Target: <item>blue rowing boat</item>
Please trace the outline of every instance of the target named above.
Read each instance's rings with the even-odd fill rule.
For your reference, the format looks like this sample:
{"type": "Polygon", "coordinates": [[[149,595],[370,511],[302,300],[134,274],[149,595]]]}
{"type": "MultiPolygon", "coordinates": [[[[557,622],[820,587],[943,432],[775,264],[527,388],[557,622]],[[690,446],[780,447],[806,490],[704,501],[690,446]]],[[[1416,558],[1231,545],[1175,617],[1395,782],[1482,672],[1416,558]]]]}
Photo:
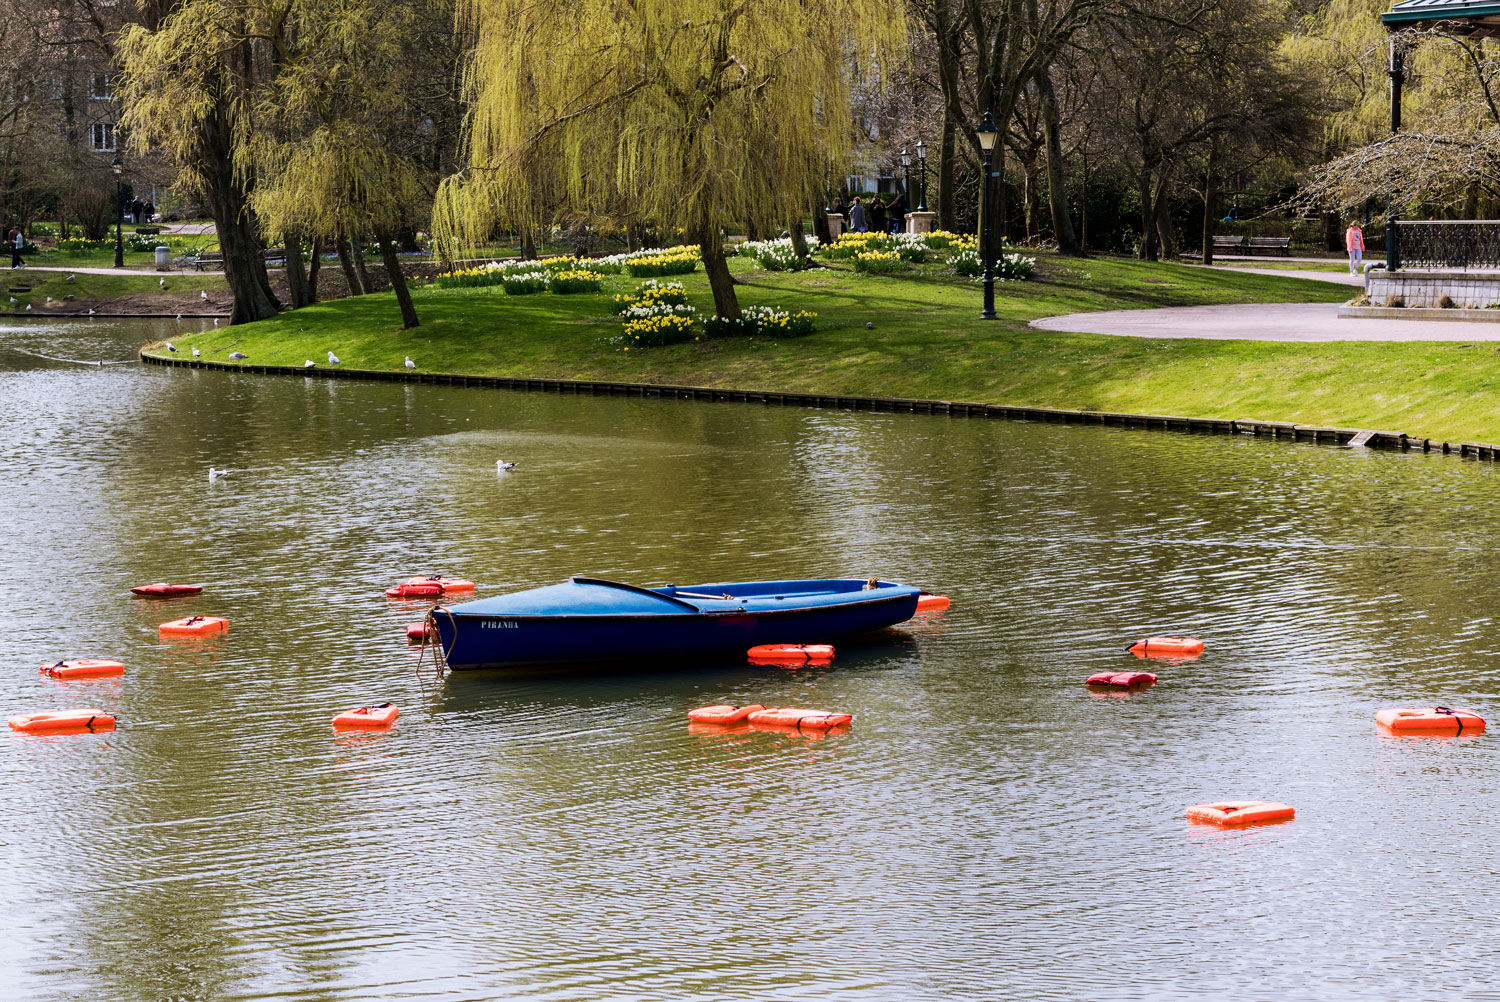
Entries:
{"type": "Polygon", "coordinates": [[[725,654],[768,643],[821,643],[843,636],[881,629],[913,617],[921,589],[879,580],[839,579],[725,583],[647,588],[597,578],[574,576],[565,583],[434,609],[430,614],[447,666],[456,669],[647,658],[657,659],[725,654]]]}

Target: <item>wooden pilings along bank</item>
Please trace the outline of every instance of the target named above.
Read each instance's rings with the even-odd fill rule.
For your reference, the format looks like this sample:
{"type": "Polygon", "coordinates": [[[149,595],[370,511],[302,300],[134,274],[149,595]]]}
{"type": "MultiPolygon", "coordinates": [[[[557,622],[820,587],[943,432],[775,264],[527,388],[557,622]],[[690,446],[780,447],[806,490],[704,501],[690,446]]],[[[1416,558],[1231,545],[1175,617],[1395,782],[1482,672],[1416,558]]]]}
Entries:
{"type": "Polygon", "coordinates": [[[1318,444],[1345,445],[1364,434],[1366,446],[1397,450],[1431,452],[1493,462],[1500,459],[1500,445],[1475,442],[1450,442],[1399,433],[1310,425],[1274,421],[1183,417],[921,399],[752,390],[584,380],[525,378],[323,367],[305,368],[160,357],[141,351],[140,356],[145,363],[310,378],[335,378],[570,394],[832,408],[901,413],[915,413],[1226,435],[1240,434],[1318,444]]]}

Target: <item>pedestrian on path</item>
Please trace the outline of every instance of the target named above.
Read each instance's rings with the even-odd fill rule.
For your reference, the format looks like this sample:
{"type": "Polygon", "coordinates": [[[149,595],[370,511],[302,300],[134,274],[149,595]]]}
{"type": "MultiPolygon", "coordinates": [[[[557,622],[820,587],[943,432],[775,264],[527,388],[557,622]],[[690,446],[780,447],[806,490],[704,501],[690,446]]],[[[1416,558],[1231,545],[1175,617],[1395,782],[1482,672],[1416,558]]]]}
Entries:
{"type": "Polygon", "coordinates": [[[22,258],[22,253],[25,243],[24,235],[19,227],[12,227],[7,236],[7,241],[12,253],[11,266],[12,270],[26,267],[22,258]]]}
{"type": "Polygon", "coordinates": [[[886,233],[886,206],[878,193],[872,199],[868,212],[869,226],[875,233],[886,233]]]}
{"type": "Polygon", "coordinates": [[[1346,247],[1349,257],[1350,274],[1360,274],[1362,265],[1362,256],[1364,249],[1364,242],[1363,233],[1358,221],[1353,221],[1348,228],[1345,235],[1346,247]]]}
{"type": "Polygon", "coordinates": [[[861,199],[856,196],[852,200],[849,210],[849,217],[850,229],[855,232],[868,232],[868,227],[865,208],[861,203],[861,199]]]}
{"type": "Polygon", "coordinates": [[[907,204],[903,193],[898,192],[888,211],[891,233],[903,233],[905,226],[905,217],[907,210],[907,204]]]}

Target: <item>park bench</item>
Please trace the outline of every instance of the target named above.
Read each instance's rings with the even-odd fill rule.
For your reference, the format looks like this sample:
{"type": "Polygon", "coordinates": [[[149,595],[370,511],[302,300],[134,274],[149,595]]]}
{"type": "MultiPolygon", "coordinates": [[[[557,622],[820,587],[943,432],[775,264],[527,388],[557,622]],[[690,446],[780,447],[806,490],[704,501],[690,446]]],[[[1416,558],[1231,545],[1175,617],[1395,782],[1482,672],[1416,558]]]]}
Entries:
{"type": "Polygon", "coordinates": [[[1278,254],[1289,257],[1291,237],[1248,237],[1245,250],[1252,254],[1263,251],[1269,254],[1278,254]]]}
{"type": "MultiPolygon", "coordinates": [[[[179,267],[191,267],[198,271],[202,271],[211,266],[219,267],[223,266],[223,255],[221,251],[201,251],[194,254],[184,256],[174,259],[173,264],[179,267]]],[[[284,248],[267,248],[262,250],[263,261],[268,265],[285,263],[286,255],[284,248]]]]}
{"type": "Polygon", "coordinates": [[[1245,237],[1233,235],[1214,235],[1212,239],[1214,252],[1239,251],[1244,245],[1245,237]]]}

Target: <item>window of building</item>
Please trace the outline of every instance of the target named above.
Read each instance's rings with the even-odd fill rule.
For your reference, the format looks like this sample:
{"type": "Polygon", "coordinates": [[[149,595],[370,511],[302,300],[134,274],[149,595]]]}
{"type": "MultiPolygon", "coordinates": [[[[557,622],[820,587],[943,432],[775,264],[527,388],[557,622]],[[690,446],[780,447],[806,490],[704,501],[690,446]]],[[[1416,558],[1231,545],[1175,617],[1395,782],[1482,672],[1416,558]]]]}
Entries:
{"type": "Polygon", "coordinates": [[[95,99],[103,100],[112,98],[111,86],[112,82],[108,74],[99,73],[91,75],[90,84],[90,96],[95,99]]]}
{"type": "Polygon", "coordinates": [[[115,152],[116,146],[115,127],[113,123],[94,123],[91,128],[92,147],[95,152],[115,152]]]}

